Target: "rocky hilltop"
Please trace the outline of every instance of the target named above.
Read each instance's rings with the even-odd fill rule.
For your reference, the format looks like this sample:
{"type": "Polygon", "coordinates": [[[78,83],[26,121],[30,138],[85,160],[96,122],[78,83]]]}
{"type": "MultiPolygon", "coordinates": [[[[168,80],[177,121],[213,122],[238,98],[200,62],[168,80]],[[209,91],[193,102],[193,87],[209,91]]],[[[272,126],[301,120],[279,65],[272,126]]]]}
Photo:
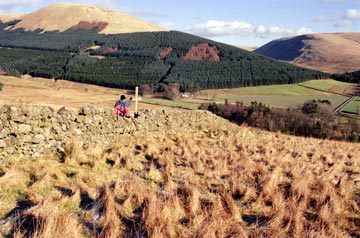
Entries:
{"type": "Polygon", "coordinates": [[[29,157],[39,157],[48,154],[65,153],[74,142],[80,148],[85,150],[97,146],[103,148],[114,143],[120,136],[133,135],[138,135],[174,132],[179,131],[185,132],[198,129],[214,122],[225,120],[214,115],[207,111],[169,110],[142,110],[138,118],[120,118],[116,120],[114,112],[111,108],[104,108],[91,106],[80,108],[77,112],[67,107],[63,107],[56,111],[54,108],[47,106],[16,106],[4,105],[0,107],[0,157],[22,156],[29,157]]]}

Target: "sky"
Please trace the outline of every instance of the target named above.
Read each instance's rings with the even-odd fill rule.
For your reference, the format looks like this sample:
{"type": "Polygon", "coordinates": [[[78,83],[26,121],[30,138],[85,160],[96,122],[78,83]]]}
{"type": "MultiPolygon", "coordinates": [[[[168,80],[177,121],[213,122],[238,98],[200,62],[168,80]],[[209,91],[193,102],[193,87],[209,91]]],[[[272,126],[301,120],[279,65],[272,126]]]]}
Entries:
{"type": "Polygon", "coordinates": [[[354,32],[360,32],[360,0],[253,0],[249,1],[237,0],[150,0],[69,0],[0,0],[0,13],[22,14],[31,12],[50,4],[58,2],[69,2],[87,4],[125,13],[146,21],[159,25],[167,29],[185,32],[228,44],[240,46],[261,46],[275,39],[289,36],[313,33],[354,32]]]}

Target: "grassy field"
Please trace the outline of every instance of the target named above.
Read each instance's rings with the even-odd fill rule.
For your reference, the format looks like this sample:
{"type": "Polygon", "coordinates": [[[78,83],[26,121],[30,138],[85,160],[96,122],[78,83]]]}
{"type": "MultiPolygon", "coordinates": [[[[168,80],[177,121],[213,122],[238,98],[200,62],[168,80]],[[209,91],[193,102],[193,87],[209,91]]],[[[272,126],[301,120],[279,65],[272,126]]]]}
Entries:
{"type": "Polygon", "coordinates": [[[297,107],[310,100],[329,100],[333,108],[345,101],[347,97],[337,94],[348,92],[354,90],[354,84],[345,83],[332,80],[312,80],[299,84],[262,86],[227,89],[205,90],[196,93],[192,99],[186,100],[180,99],[173,101],[158,99],[146,99],[141,102],[158,105],[178,107],[190,109],[196,109],[201,103],[214,101],[220,103],[224,103],[225,99],[230,103],[241,102],[249,104],[253,101],[262,102],[269,106],[286,108],[291,107],[297,107]]]}
{"type": "MultiPolygon", "coordinates": [[[[210,123],[185,133],[181,128],[176,132],[134,136],[121,136],[107,148],[96,147],[85,150],[74,141],[64,155],[52,155],[36,159],[24,157],[0,158],[0,237],[30,237],[59,238],[63,237],[94,238],[144,237],[153,238],[177,237],[220,238],[296,237],[360,237],[360,152],[357,144],[308,138],[302,138],[267,132],[230,123],[214,116],[210,123]]],[[[0,95],[0,103],[68,105],[72,107],[81,107],[89,104],[111,107],[120,95],[128,91],[57,81],[45,81],[41,79],[1,78],[6,85],[0,95]]],[[[330,98],[334,95],[294,85],[284,85],[278,89],[274,86],[264,87],[254,95],[248,95],[260,89],[233,89],[231,94],[226,90],[214,90],[209,95],[222,102],[226,98],[235,103],[237,96],[240,101],[248,100],[287,105],[301,103],[298,101],[319,97],[330,98]]],[[[197,107],[199,101],[196,97],[190,101],[173,102],[168,100],[146,99],[140,105],[141,109],[157,104],[179,107],[197,107]]],[[[167,107],[154,105],[162,109],[167,107]]]]}
{"type": "Polygon", "coordinates": [[[324,93],[319,91],[303,87],[301,85],[317,89],[326,90],[330,89],[334,87],[351,87],[355,84],[351,84],[337,81],[328,79],[329,80],[312,80],[304,82],[300,84],[293,84],[273,85],[267,86],[247,87],[230,89],[208,90],[204,90],[198,93],[198,95],[205,95],[212,96],[213,94],[224,93],[234,94],[241,95],[297,95],[316,95],[324,93]]]}
{"type": "Polygon", "coordinates": [[[192,133],[181,132],[162,135],[153,135],[134,137],[124,136],[107,148],[92,148],[88,151],[79,148],[75,142],[67,151],[65,158],[50,157],[34,159],[26,158],[3,159],[0,174],[0,237],[38,237],[49,238],[72,237],[83,238],[87,237],[108,238],[134,237],[163,238],[168,237],[231,238],[286,237],[360,237],[360,195],[359,180],[360,166],[358,145],[349,143],[300,138],[262,131],[215,120],[209,125],[205,125],[192,133]]]}
{"type": "Polygon", "coordinates": [[[353,87],[353,85],[332,80],[312,80],[301,84],[311,87],[330,91],[326,92],[304,87],[298,84],[284,85],[274,85],[268,86],[250,87],[230,89],[208,90],[199,91],[194,97],[200,99],[212,100],[220,102],[224,102],[225,99],[232,103],[237,101],[249,104],[254,101],[265,103],[266,105],[278,107],[297,107],[305,102],[313,99],[318,100],[329,100],[334,108],[346,99],[347,97],[332,93],[331,90],[335,87],[340,87],[344,88],[353,87]]]}
{"type": "MultiPolygon", "coordinates": [[[[0,76],[0,82],[4,83],[4,87],[0,94],[0,103],[5,104],[32,104],[49,105],[59,107],[66,105],[71,107],[78,108],[89,105],[93,105],[107,107],[112,107],[121,94],[130,95],[127,90],[115,89],[108,88],[59,80],[57,81],[46,79],[26,77],[21,79],[10,77],[0,76]]],[[[290,107],[296,107],[311,99],[329,100],[334,108],[347,98],[340,95],[307,88],[295,84],[293,85],[279,85],[228,89],[208,90],[201,91],[195,94],[193,98],[189,99],[180,99],[173,101],[164,99],[144,97],[139,104],[139,108],[158,108],[177,107],[189,109],[197,109],[201,103],[210,102],[214,101],[223,104],[226,98],[231,104],[237,101],[249,104],[253,101],[265,103],[266,105],[285,108],[290,107]]],[[[332,80],[314,80],[302,83],[307,86],[330,91],[336,88],[345,88],[353,86],[346,83],[339,82],[332,80]]],[[[134,111],[134,103],[130,109],[134,111]]]]}
{"type": "Polygon", "coordinates": [[[148,104],[164,106],[169,107],[174,107],[188,109],[195,110],[199,108],[200,103],[193,102],[189,101],[179,100],[171,100],[155,98],[142,98],[141,102],[144,103],[148,104]]]}
{"type": "MultiPolygon", "coordinates": [[[[118,100],[123,93],[128,99],[131,95],[127,90],[121,89],[109,88],[93,85],[83,84],[62,80],[55,81],[51,79],[37,78],[26,76],[19,78],[4,76],[0,76],[0,82],[4,84],[3,90],[0,93],[0,104],[10,104],[19,105],[23,104],[48,105],[57,108],[64,106],[75,108],[78,108],[90,105],[112,108],[117,100],[118,100]]],[[[160,108],[164,106],[160,106],[149,104],[144,104],[140,102],[139,104],[139,108],[160,108]]],[[[131,112],[134,111],[134,102],[131,107],[131,112]]]]}
{"type": "Polygon", "coordinates": [[[237,101],[242,102],[246,104],[250,104],[253,101],[261,102],[266,105],[274,107],[286,108],[291,107],[295,108],[301,106],[306,102],[314,99],[317,100],[329,100],[331,103],[331,107],[334,108],[346,99],[347,97],[342,96],[338,95],[334,95],[328,94],[330,95],[318,96],[299,96],[301,95],[295,96],[279,96],[257,95],[233,96],[225,95],[217,97],[216,101],[223,104],[226,98],[230,103],[234,103],[237,101]]]}
{"type": "Polygon", "coordinates": [[[356,114],[358,113],[358,109],[360,106],[360,97],[356,97],[358,98],[354,98],[356,99],[354,100],[349,104],[345,107],[343,108],[342,112],[356,114]]]}
{"type": "Polygon", "coordinates": [[[309,87],[325,90],[328,90],[335,87],[337,88],[341,88],[350,87],[354,86],[354,84],[338,81],[328,79],[330,80],[314,80],[306,81],[299,84],[302,85],[309,87]]]}
{"type": "Polygon", "coordinates": [[[288,85],[289,84],[284,85],[276,85],[266,86],[248,87],[228,89],[217,89],[203,90],[195,94],[200,97],[201,95],[208,98],[212,98],[215,94],[215,96],[219,96],[224,94],[235,95],[309,95],[318,94],[318,92],[314,90],[302,87],[296,84],[288,85]]]}

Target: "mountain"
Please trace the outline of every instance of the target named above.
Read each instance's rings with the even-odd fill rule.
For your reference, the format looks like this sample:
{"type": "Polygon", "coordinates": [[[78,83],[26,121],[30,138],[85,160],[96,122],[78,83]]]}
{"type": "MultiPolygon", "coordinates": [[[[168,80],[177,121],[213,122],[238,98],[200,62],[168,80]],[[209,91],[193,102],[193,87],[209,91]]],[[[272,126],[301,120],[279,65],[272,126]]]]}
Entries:
{"type": "Polygon", "coordinates": [[[6,21],[15,19],[20,21],[7,29],[16,29],[23,28],[28,31],[33,31],[37,29],[41,29],[44,31],[55,31],[53,30],[64,31],[70,29],[77,29],[81,28],[86,29],[91,29],[98,25],[99,33],[110,34],[138,32],[166,31],[166,29],[138,19],[129,15],[118,12],[103,9],[83,4],[65,3],[58,3],[49,5],[31,13],[22,15],[4,17],[7,16],[0,16],[0,20],[4,19],[6,21]]]}
{"type": "Polygon", "coordinates": [[[255,50],[255,52],[276,59],[287,61],[299,66],[331,73],[342,73],[348,71],[360,70],[360,33],[325,33],[323,34],[311,34],[284,38],[272,41],[269,43],[255,50]]]}
{"type": "Polygon", "coordinates": [[[4,22],[8,22],[16,20],[21,18],[22,15],[18,14],[0,14],[0,21],[4,22]]]}
{"type": "MultiPolygon", "coordinates": [[[[158,90],[162,84],[179,83],[181,89],[194,91],[202,89],[215,88],[229,88],[247,86],[296,83],[308,80],[328,77],[324,73],[299,67],[238,48],[182,32],[161,30],[161,28],[143,28],[142,32],[103,34],[113,23],[97,16],[117,15],[116,13],[85,5],[61,3],[48,6],[29,14],[21,16],[21,20],[0,23],[0,71],[9,75],[18,76],[22,74],[27,74],[40,77],[62,79],[111,87],[117,87],[131,89],[135,86],[147,84],[158,90]]],[[[129,17],[121,17],[110,20],[124,22],[117,24],[119,31],[139,30],[138,24],[139,20],[129,17]]]]}

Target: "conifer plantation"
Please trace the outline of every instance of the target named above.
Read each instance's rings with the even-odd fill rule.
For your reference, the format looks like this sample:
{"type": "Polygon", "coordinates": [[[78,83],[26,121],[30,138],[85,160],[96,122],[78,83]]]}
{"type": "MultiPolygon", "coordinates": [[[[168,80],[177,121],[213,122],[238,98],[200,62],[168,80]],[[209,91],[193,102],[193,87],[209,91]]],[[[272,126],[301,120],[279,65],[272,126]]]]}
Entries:
{"type": "MultiPolygon", "coordinates": [[[[359,71],[331,75],[334,79],[352,83],[329,80],[331,71],[321,71],[304,68],[226,44],[178,31],[171,31],[122,13],[83,4],[55,3],[28,14],[0,16],[0,54],[0,238],[360,238],[360,102],[359,71]]],[[[205,26],[223,34],[221,24],[232,33],[240,34],[245,25],[251,25],[250,33],[255,37],[312,30],[305,25],[297,31],[286,28],[294,23],[269,28],[250,18],[248,22],[209,21],[205,26]]],[[[326,48],[321,40],[319,49],[308,45],[295,53],[306,52],[305,59],[323,65],[329,62],[319,54],[310,54],[310,49],[316,50],[326,48]]],[[[7,5],[0,3],[0,10],[25,4],[33,6],[43,5],[45,1],[13,1],[7,5]]],[[[174,9],[185,17],[184,10],[176,9],[172,1],[165,15],[171,17],[174,9]]],[[[277,48],[291,54],[286,42],[277,48]]],[[[254,2],[247,1],[235,14],[244,13],[243,6],[254,2]]],[[[345,50],[341,47],[325,49],[331,52],[345,50]]],[[[255,5],[256,14],[260,14],[259,7],[266,4],[255,5]]],[[[304,46],[301,36],[295,45],[304,46]]],[[[110,0],[99,3],[106,5],[116,3],[110,0]]],[[[212,4],[201,5],[201,11],[212,4]]],[[[348,57],[350,51],[344,51],[343,56],[348,57]]],[[[196,6],[196,16],[202,16],[196,6]]],[[[221,8],[212,10],[228,13],[221,8]]],[[[148,1],[154,7],[156,1],[148,1]]]]}
{"type": "Polygon", "coordinates": [[[10,75],[17,76],[23,74],[28,74],[39,77],[63,79],[79,82],[95,84],[104,86],[131,89],[138,85],[149,85],[156,89],[162,84],[179,83],[181,91],[194,91],[211,88],[229,88],[247,86],[298,83],[307,80],[324,78],[328,76],[321,72],[302,68],[272,59],[231,46],[177,31],[133,33],[106,35],[98,34],[96,28],[89,30],[80,29],[61,32],[56,31],[41,33],[41,30],[33,31],[26,31],[19,29],[10,31],[6,30],[16,22],[0,23],[0,66],[10,75]]]}

